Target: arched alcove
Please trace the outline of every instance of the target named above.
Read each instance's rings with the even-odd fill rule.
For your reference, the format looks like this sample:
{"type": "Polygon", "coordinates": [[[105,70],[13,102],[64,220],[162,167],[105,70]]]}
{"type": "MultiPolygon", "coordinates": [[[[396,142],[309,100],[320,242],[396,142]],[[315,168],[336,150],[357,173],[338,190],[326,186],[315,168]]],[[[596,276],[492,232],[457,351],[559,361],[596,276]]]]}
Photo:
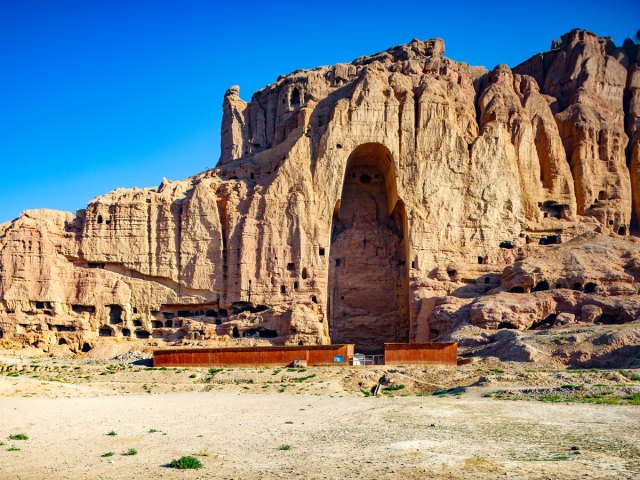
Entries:
{"type": "Polygon", "coordinates": [[[331,339],[333,343],[355,343],[357,353],[377,353],[382,351],[384,342],[407,342],[409,338],[408,282],[406,225],[407,221],[404,204],[397,195],[395,167],[390,153],[386,147],[374,143],[361,145],[354,150],[347,161],[340,199],[336,203],[332,222],[328,287],[328,314],[331,339]]]}

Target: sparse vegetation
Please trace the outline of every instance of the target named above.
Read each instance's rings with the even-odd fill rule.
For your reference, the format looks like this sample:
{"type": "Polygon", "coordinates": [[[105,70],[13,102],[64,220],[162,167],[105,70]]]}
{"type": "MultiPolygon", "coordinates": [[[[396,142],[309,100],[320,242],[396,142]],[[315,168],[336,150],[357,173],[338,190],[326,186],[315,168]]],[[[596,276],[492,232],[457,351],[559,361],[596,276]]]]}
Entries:
{"type": "Polygon", "coordinates": [[[435,396],[439,396],[452,395],[459,396],[466,391],[466,387],[453,387],[455,388],[445,389],[439,389],[433,392],[434,397],[435,396]]]}
{"type": "Polygon", "coordinates": [[[283,444],[279,446],[278,449],[284,451],[288,451],[292,449],[293,447],[289,444],[283,444]]]}
{"type": "Polygon", "coordinates": [[[11,440],[28,440],[29,437],[25,434],[24,433],[20,433],[18,434],[12,434],[7,437],[11,440]]]}
{"type": "Polygon", "coordinates": [[[106,434],[109,436],[117,436],[117,432],[116,432],[113,430],[110,431],[106,434]]]}
{"type": "Polygon", "coordinates": [[[572,385],[563,385],[562,387],[545,389],[517,390],[497,390],[493,396],[497,399],[508,400],[535,400],[547,403],[586,403],[610,405],[640,405],[640,394],[622,386],[622,388],[595,386],[588,388],[582,385],[578,386],[572,385]]]}
{"type": "Polygon", "coordinates": [[[579,390],[584,389],[584,386],[580,385],[566,384],[567,385],[563,385],[561,388],[569,390],[579,390]]]}
{"type": "Polygon", "coordinates": [[[110,452],[106,452],[101,455],[101,457],[111,457],[116,453],[111,451],[110,452]]]}
{"type": "Polygon", "coordinates": [[[501,369],[496,368],[494,369],[490,369],[491,372],[499,374],[505,373],[505,371],[501,369]]]}
{"type": "Polygon", "coordinates": [[[403,384],[400,384],[396,385],[390,385],[384,388],[386,389],[383,390],[390,391],[397,391],[405,388],[407,387],[403,384]]]}
{"type": "Polygon", "coordinates": [[[301,383],[305,381],[315,377],[316,375],[317,374],[312,374],[307,376],[295,378],[291,378],[290,381],[293,382],[301,383]]]}
{"type": "Polygon", "coordinates": [[[149,430],[148,433],[156,433],[160,432],[159,430],[155,429],[154,430],[153,428],[149,430]]]}
{"type": "Polygon", "coordinates": [[[125,452],[122,453],[123,456],[132,456],[137,455],[138,451],[136,449],[132,448],[131,448],[125,452]]]}
{"type": "Polygon", "coordinates": [[[11,446],[11,447],[6,450],[9,451],[20,451],[20,448],[14,447],[16,446],[11,446]]]}
{"type": "Polygon", "coordinates": [[[176,459],[172,460],[169,466],[173,468],[180,469],[199,469],[203,467],[203,465],[200,460],[192,456],[184,456],[179,459],[175,460],[176,459]]]}
{"type": "Polygon", "coordinates": [[[562,454],[558,454],[560,455],[555,455],[549,458],[545,459],[547,461],[564,461],[569,459],[570,458],[568,455],[562,454]]]}

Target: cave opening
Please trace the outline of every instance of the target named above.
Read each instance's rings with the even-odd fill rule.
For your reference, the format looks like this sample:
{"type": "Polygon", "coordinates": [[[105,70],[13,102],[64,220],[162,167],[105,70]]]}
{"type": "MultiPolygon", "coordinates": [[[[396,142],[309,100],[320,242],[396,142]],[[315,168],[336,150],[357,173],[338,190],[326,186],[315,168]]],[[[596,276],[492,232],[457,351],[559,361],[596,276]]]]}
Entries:
{"type": "Polygon", "coordinates": [[[150,332],[143,330],[136,330],[135,333],[135,337],[139,339],[147,339],[151,336],[150,332]]]}
{"type": "Polygon", "coordinates": [[[536,284],[532,289],[531,291],[533,292],[542,291],[548,291],[550,286],[547,280],[542,280],[536,284]]]}
{"type": "Polygon", "coordinates": [[[109,323],[112,324],[118,324],[122,323],[122,316],[123,308],[119,305],[109,305],[109,323]]]}
{"type": "Polygon", "coordinates": [[[331,340],[333,344],[354,343],[356,352],[371,354],[383,352],[385,342],[407,342],[409,338],[409,317],[407,251],[407,218],[404,203],[397,195],[395,167],[390,152],[380,144],[369,143],[357,147],[348,159],[340,198],[336,204],[332,221],[328,283],[328,304],[327,308],[331,340]]]}
{"type": "Polygon", "coordinates": [[[529,330],[544,329],[551,328],[554,324],[557,318],[557,314],[553,313],[540,320],[535,320],[529,328],[529,330]]]}
{"type": "Polygon", "coordinates": [[[111,328],[107,327],[101,327],[99,330],[99,336],[113,336],[113,331],[111,328]]]}
{"type": "Polygon", "coordinates": [[[582,290],[586,293],[594,293],[597,289],[597,284],[593,282],[587,282],[584,287],[584,290],[582,290]]]}

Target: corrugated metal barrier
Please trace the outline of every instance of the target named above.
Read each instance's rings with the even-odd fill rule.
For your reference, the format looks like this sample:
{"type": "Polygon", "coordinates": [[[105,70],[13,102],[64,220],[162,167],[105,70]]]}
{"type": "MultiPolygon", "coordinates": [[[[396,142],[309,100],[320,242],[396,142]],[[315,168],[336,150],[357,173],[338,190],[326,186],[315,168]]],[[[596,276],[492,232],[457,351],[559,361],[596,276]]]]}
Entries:
{"type": "Polygon", "coordinates": [[[446,364],[457,365],[457,343],[453,342],[429,342],[427,343],[385,343],[385,365],[418,364],[446,364]]]}
{"type": "Polygon", "coordinates": [[[306,346],[270,346],[248,347],[212,348],[166,349],[154,351],[153,366],[220,366],[269,365],[286,366],[297,360],[305,361],[309,366],[316,365],[348,365],[348,360],[354,353],[354,346],[350,344],[340,344],[336,345],[306,346]]]}
{"type": "MultiPolygon", "coordinates": [[[[248,347],[192,348],[163,349],[154,351],[154,366],[251,366],[262,365],[285,366],[291,364],[297,360],[304,362],[308,365],[349,365],[354,356],[354,344],[339,344],[337,345],[305,346],[270,346],[248,347]]],[[[428,343],[385,343],[384,365],[421,364],[457,364],[457,343],[430,342],[428,343]]]]}

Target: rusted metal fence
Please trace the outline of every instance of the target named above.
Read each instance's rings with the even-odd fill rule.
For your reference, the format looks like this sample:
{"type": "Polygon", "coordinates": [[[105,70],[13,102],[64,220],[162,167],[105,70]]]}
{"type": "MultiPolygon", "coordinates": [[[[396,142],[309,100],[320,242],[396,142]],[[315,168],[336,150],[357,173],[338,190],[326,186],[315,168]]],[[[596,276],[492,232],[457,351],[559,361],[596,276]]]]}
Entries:
{"type": "Polygon", "coordinates": [[[385,348],[384,361],[385,365],[424,364],[446,364],[457,365],[457,343],[453,342],[429,342],[427,343],[385,343],[385,348]]]}
{"type": "Polygon", "coordinates": [[[347,365],[349,357],[353,356],[353,345],[347,344],[337,345],[305,346],[271,346],[249,347],[214,348],[165,349],[154,351],[154,366],[223,366],[264,365],[285,366],[299,360],[310,366],[315,365],[347,365]]]}
{"type": "Polygon", "coordinates": [[[457,343],[429,342],[431,343],[385,343],[384,355],[368,355],[354,354],[354,345],[350,344],[311,346],[270,346],[248,347],[163,349],[154,351],[154,366],[251,366],[262,365],[285,366],[299,361],[308,365],[376,365],[380,364],[391,365],[414,364],[457,364],[457,343]]]}

